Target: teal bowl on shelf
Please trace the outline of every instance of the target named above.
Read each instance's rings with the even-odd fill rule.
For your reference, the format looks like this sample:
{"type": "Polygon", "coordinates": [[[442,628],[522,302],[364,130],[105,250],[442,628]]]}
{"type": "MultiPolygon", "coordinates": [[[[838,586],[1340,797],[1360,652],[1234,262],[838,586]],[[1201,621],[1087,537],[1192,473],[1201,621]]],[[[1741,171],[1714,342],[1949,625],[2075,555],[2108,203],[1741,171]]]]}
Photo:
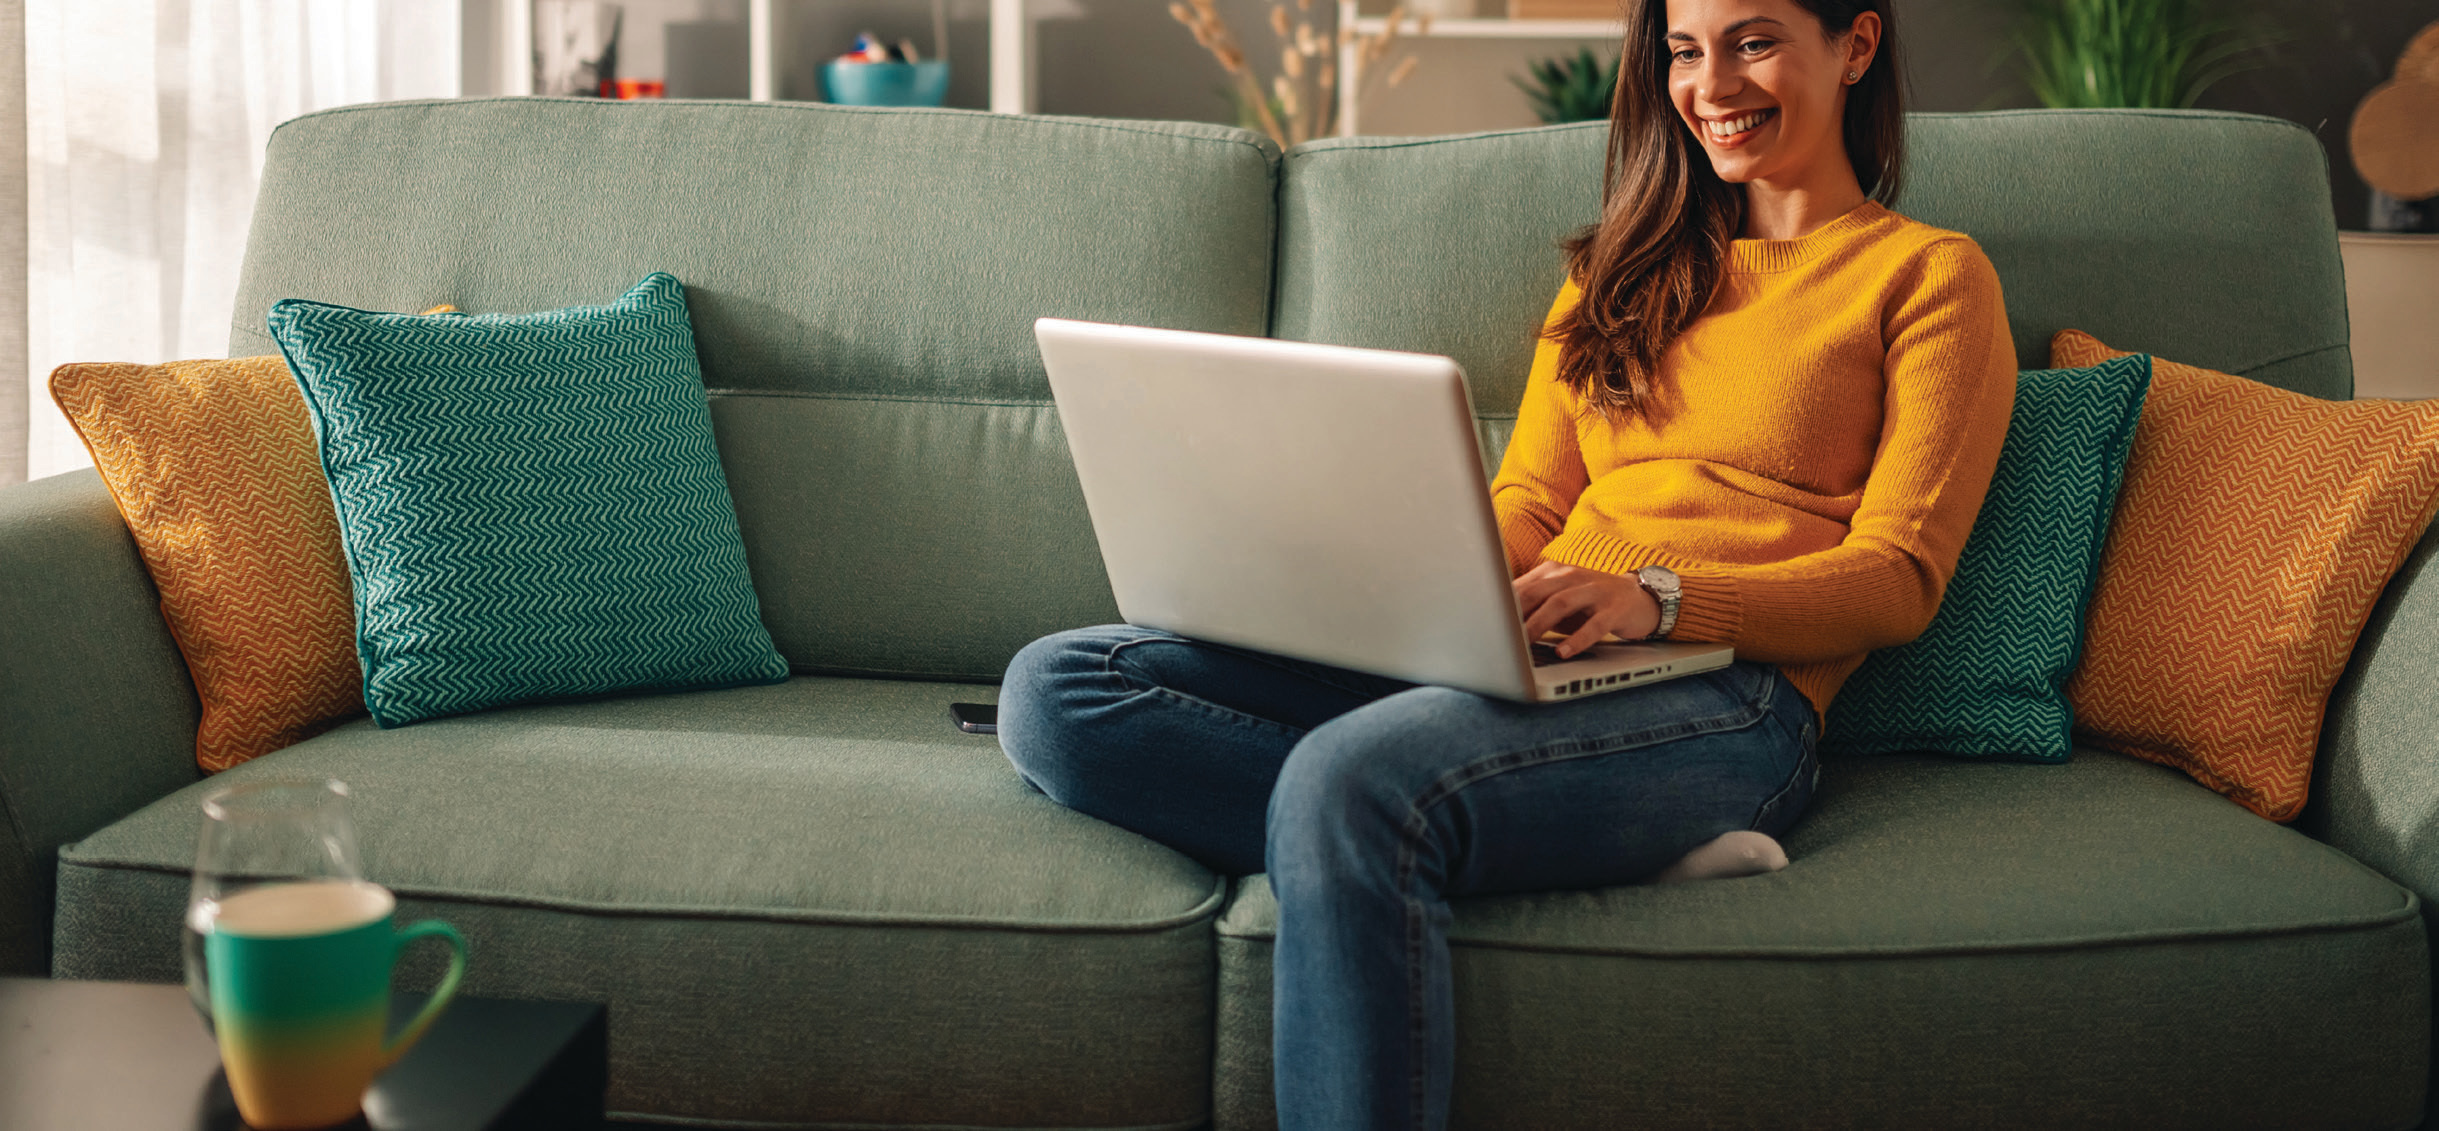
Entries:
{"type": "Polygon", "coordinates": [[[832,61],[822,66],[820,74],[826,100],[836,104],[866,106],[937,107],[944,101],[949,81],[949,66],[945,60],[912,63],[832,61]]]}

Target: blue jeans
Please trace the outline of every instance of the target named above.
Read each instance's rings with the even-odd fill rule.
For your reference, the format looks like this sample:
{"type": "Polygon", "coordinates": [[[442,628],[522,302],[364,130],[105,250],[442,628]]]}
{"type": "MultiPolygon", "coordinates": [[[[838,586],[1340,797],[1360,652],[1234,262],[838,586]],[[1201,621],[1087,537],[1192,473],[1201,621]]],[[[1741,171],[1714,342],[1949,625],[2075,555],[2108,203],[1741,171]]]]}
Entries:
{"type": "Polygon", "coordinates": [[[1746,828],[1780,837],[1806,807],[1815,782],[1816,713],[1774,667],[1756,663],[1558,704],[1525,704],[1389,679],[1122,625],[1069,631],[1031,643],[1009,665],[999,703],[1000,743],[1023,777],[1057,802],[1169,845],[1228,875],[1267,871],[1280,908],[1274,957],[1274,1084],[1283,1131],[1445,1127],[1454,1055],[1447,902],[1452,896],[1634,884],[1723,833],[1746,828]]]}

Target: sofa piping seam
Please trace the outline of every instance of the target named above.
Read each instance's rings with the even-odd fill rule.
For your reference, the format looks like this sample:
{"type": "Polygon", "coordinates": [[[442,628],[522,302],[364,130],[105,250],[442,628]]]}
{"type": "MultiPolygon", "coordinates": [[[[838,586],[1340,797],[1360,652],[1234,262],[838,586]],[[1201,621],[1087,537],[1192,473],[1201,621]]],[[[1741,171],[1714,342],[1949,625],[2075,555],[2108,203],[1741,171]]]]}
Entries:
{"type": "Polygon", "coordinates": [[[1055,403],[1051,397],[1030,398],[945,395],[817,390],[755,389],[725,386],[715,387],[706,386],[707,397],[726,399],[750,399],[754,398],[974,405],[986,407],[1041,408],[1052,407],[1055,403]]]}
{"type": "Polygon", "coordinates": [[[1572,123],[1556,126],[1523,127],[1414,138],[1361,137],[1319,139],[1293,147],[1283,153],[1283,159],[1291,161],[1330,153],[1379,151],[1444,145],[1548,132],[1593,132],[1608,129],[1609,122],[1572,123]]]}
{"type": "MultiPolygon", "coordinates": [[[[768,390],[722,386],[705,388],[708,397],[728,399],[749,399],[756,398],[965,405],[988,407],[1038,408],[1055,407],[1055,401],[1047,397],[1036,399],[810,390],[768,390]]],[[[1514,411],[1477,411],[1473,414],[1477,423],[1514,421],[1518,416],[1514,411]]]]}
{"type": "Polygon", "coordinates": [[[2294,352],[2261,360],[2235,370],[2234,375],[2248,377],[2257,371],[2326,353],[2349,350],[2351,346],[2346,342],[2337,342],[2302,349],[2294,352]]]}
{"type": "Polygon", "coordinates": [[[914,682],[963,684],[985,686],[999,686],[1003,681],[1004,673],[977,674],[967,673],[945,673],[925,671],[877,668],[857,668],[822,665],[796,665],[791,660],[791,675],[824,678],[887,679],[914,682]]]}
{"type": "Polygon", "coordinates": [[[611,1119],[638,1121],[660,1126],[704,1128],[719,1131],[1190,1131],[1211,1126],[1209,1115],[1181,1122],[1096,1126],[1082,1129],[1069,1124],[1037,1125],[915,1124],[819,1121],[813,1122],[739,1120],[645,1112],[609,1111],[604,1115],[611,1119]]]}
{"type": "MultiPolygon", "coordinates": [[[[2058,940],[2018,943],[1960,943],[1917,947],[1877,945],[1845,949],[1764,947],[1728,947],[1700,950],[1672,950],[1451,939],[1450,946],[1459,949],[1669,961],[1745,960],[1798,961],[1896,961],[1923,958],[1999,956],[2140,948],[2190,942],[2254,941],[2323,934],[2372,934],[2421,921],[2417,897],[2407,890],[2408,899],[2400,911],[2348,922],[2300,925],[2251,930],[2174,930],[2131,934],[2109,939],[2058,940]]],[[[1219,938],[1241,942],[1271,943],[1276,934],[1251,934],[1220,929],[1219,938]]]]}
{"type": "MultiPolygon", "coordinates": [[[[499,895],[410,885],[384,884],[401,898],[474,905],[536,909],[615,918],[659,918],[881,928],[918,928],[1019,933],[1132,935],[1167,932],[1215,918],[1230,891],[1225,877],[1217,877],[1210,893],[1189,911],[1158,920],[1050,923],[894,913],[811,912],[789,913],[664,905],[604,905],[581,900],[548,897],[499,895]]],[[[104,860],[69,860],[63,856],[58,867],[185,876],[188,870],[135,862],[104,860]]]]}
{"type": "MultiPolygon", "coordinates": [[[[1275,168],[1284,155],[1267,138],[1238,128],[1206,123],[1178,123],[1203,126],[1216,132],[1208,133],[1146,128],[1109,120],[1069,115],[1010,115],[960,108],[863,107],[787,100],[760,102],[744,100],[700,100],[714,104],[756,108],[761,111],[835,113],[856,116],[886,115],[913,111],[921,114],[957,117],[998,123],[1013,120],[1045,123],[1056,126],[1244,147],[1257,151],[1275,168]],[[1238,136],[1216,131],[1234,131],[1238,136]]],[[[334,107],[290,119],[276,126],[272,138],[298,122],[363,112],[407,108],[444,108],[493,103],[545,104],[594,111],[615,108],[622,101],[564,96],[499,95],[478,98],[418,99],[365,103],[334,107]]]]}
{"type": "MultiPolygon", "coordinates": [[[[1293,147],[1283,153],[1285,161],[1329,153],[1398,149],[1454,144],[1565,129],[1587,132],[1607,128],[1607,121],[1556,126],[1523,127],[1420,138],[1339,138],[1319,139],[1293,147]]],[[[2057,116],[2062,115],[2214,120],[2237,125],[2304,130],[2298,123],[2244,112],[2213,110],[2171,110],[2114,108],[2063,110],[2035,109],[1959,112],[1909,112],[1908,118],[2057,116]]]]}

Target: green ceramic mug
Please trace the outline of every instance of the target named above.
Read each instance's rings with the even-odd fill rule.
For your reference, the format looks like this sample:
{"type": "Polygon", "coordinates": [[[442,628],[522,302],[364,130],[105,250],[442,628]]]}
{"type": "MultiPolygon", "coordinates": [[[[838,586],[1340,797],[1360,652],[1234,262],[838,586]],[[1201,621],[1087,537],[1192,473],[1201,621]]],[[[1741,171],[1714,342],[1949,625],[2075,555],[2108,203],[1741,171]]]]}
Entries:
{"type": "Polygon", "coordinates": [[[464,971],[467,953],[465,940],[448,924],[430,919],[393,931],[394,896],[380,885],[360,881],[316,880],[258,886],[220,900],[205,941],[212,1015],[230,1088],[244,1120],[259,1131],[281,1131],[329,1127],[355,1118],[370,1082],[418,1040],[453,996],[464,971]],[[425,936],[446,939],[453,951],[449,969],[430,1000],[394,1040],[386,1040],[393,967],[408,943],[425,936]]]}

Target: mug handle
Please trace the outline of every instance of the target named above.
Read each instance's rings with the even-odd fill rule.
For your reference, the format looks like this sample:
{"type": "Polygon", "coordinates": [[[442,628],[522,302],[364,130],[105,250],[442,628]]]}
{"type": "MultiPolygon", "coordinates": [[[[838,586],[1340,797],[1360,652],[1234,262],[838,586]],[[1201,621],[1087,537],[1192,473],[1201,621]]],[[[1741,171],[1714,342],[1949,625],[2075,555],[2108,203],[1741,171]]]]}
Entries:
{"type": "Polygon", "coordinates": [[[423,920],[400,929],[394,937],[393,964],[411,942],[424,937],[438,937],[447,941],[452,949],[449,969],[425,1005],[397,1036],[383,1046],[383,1064],[393,1064],[418,1042],[454,996],[464,973],[468,956],[468,946],[462,935],[451,925],[439,920],[423,920]]]}

